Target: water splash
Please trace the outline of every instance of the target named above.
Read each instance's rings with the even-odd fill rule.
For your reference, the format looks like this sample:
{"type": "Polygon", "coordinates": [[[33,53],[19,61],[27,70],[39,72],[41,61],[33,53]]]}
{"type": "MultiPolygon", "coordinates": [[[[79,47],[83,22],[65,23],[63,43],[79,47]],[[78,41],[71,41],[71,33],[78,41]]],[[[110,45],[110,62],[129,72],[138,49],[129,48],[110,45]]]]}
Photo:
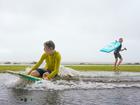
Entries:
{"type": "Polygon", "coordinates": [[[34,82],[26,81],[23,80],[18,77],[8,74],[3,74],[3,78],[0,77],[0,81],[3,81],[4,77],[6,80],[5,85],[10,88],[20,88],[30,90],[41,90],[45,91],[50,90],[57,90],[74,89],[92,89],[115,88],[120,88],[136,87],[140,88],[140,83],[139,85],[140,79],[140,73],[126,72],[122,72],[118,74],[117,74],[113,72],[84,72],[76,71],[72,69],[68,68],[66,68],[63,66],[61,66],[59,75],[63,78],[64,78],[66,79],[55,80],[53,81],[41,80],[43,81],[38,81],[34,82]],[[5,78],[8,77],[10,78],[5,78]],[[64,77],[69,77],[67,78],[64,77]]]}

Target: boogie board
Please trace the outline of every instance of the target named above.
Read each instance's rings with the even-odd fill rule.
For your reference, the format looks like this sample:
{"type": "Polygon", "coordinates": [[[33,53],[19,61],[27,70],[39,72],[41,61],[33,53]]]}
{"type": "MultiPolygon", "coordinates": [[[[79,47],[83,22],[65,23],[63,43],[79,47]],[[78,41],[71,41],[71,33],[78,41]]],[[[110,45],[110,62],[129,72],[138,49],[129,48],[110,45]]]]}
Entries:
{"type": "Polygon", "coordinates": [[[112,42],[107,45],[101,49],[99,50],[102,52],[104,52],[109,53],[113,51],[120,46],[120,42],[119,41],[116,41],[112,42]]]}
{"type": "Polygon", "coordinates": [[[29,75],[23,73],[11,71],[7,71],[7,73],[8,73],[19,76],[21,78],[32,81],[39,81],[44,79],[40,78],[29,75]]]}

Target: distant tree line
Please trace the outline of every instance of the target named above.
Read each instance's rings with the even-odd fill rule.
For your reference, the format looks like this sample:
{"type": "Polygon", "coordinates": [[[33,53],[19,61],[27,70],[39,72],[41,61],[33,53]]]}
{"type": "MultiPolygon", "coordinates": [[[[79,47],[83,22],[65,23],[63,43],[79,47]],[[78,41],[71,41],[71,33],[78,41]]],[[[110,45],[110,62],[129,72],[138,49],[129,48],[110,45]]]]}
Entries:
{"type": "MultiPolygon", "coordinates": [[[[4,62],[1,62],[1,64],[36,64],[37,62],[36,61],[30,62],[13,62],[8,61],[4,62]]],[[[97,63],[86,63],[82,62],[78,64],[81,65],[93,65],[97,63]]],[[[140,63],[138,62],[134,62],[136,63],[124,63],[127,65],[140,65],[140,63]]]]}
{"type": "Polygon", "coordinates": [[[36,64],[38,62],[35,61],[27,63],[26,61],[26,63],[20,62],[13,62],[7,61],[5,62],[0,63],[3,64],[36,64]]]}
{"type": "MultiPolygon", "coordinates": [[[[138,62],[134,63],[124,63],[127,65],[140,65],[140,63],[138,62]]],[[[95,64],[96,65],[95,63],[85,63],[83,62],[78,64],[83,65],[91,65],[95,64]]],[[[98,64],[97,63],[97,65],[98,65],[98,64]]]]}

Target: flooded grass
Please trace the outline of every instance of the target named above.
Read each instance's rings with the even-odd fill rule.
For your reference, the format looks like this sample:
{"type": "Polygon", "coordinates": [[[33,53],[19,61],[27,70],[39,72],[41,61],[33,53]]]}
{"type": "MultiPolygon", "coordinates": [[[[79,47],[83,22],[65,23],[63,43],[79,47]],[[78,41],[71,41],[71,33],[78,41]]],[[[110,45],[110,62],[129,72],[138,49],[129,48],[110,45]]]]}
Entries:
{"type": "MultiPolygon", "coordinates": [[[[118,74],[106,70],[102,71],[91,70],[93,66],[94,67],[104,67],[104,65],[97,66],[92,65],[92,67],[88,69],[92,71],[75,71],[78,72],[78,80],[64,80],[62,79],[54,81],[40,80],[42,81],[31,82],[17,76],[7,73],[0,73],[0,89],[3,91],[0,91],[0,105],[82,105],[134,105],[140,105],[139,99],[140,93],[140,83],[139,85],[140,79],[140,72],[122,72],[118,74]]],[[[20,70],[26,68],[30,66],[0,66],[1,67],[5,67],[7,70],[7,68],[11,70],[20,70]]],[[[75,70],[64,67],[63,69],[72,73],[75,70]]],[[[87,65],[86,65],[81,66],[80,64],[81,70],[83,69],[82,68],[86,69],[87,65]]],[[[79,65],[77,65],[73,67],[77,67],[79,65]]],[[[138,67],[139,69],[139,66],[135,66],[138,67]]],[[[127,65],[126,68],[128,67],[127,65]]]]}
{"type": "MultiPolygon", "coordinates": [[[[90,81],[82,81],[84,80],[76,81],[71,80],[67,81],[66,80],[48,81],[38,81],[34,83],[29,84],[28,81],[24,81],[24,80],[16,76],[6,73],[0,73],[0,89],[3,91],[0,91],[0,105],[140,105],[140,97],[139,99],[140,93],[140,84],[133,79],[131,80],[131,77],[135,77],[135,76],[140,73],[130,73],[129,71],[129,75],[126,79],[130,79],[130,81],[126,82],[111,82],[111,83],[90,81]]],[[[115,74],[106,72],[97,73],[87,72],[80,72],[81,76],[81,80],[84,77],[90,76],[89,78],[91,79],[96,76],[111,76],[111,74],[115,76],[116,78],[115,74]]],[[[122,73],[115,79],[122,79],[121,76],[125,76],[127,74],[122,73]]],[[[109,80],[111,79],[109,78],[105,78],[109,80]]]]}

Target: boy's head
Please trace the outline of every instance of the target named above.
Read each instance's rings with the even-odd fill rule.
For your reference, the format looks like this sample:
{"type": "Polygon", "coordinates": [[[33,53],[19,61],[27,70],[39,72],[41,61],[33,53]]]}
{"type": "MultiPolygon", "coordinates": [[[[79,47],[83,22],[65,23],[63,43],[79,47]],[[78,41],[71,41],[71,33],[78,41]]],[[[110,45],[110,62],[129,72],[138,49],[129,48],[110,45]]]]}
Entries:
{"type": "Polygon", "coordinates": [[[49,53],[53,50],[55,50],[55,45],[53,41],[49,40],[50,41],[46,41],[44,44],[44,48],[45,52],[48,52],[49,53]]]}
{"type": "Polygon", "coordinates": [[[122,43],[123,42],[123,38],[119,38],[119,42],[122,43]]]}
{"type": "Polygon", "coordinates": [[[44,47],[46,47],[46,46],[52,50],[56,49],[55,48],[55,45],[53,41],[52,40],[48,40],[50,41],[46,41],[44,44],[44,47]]]}

